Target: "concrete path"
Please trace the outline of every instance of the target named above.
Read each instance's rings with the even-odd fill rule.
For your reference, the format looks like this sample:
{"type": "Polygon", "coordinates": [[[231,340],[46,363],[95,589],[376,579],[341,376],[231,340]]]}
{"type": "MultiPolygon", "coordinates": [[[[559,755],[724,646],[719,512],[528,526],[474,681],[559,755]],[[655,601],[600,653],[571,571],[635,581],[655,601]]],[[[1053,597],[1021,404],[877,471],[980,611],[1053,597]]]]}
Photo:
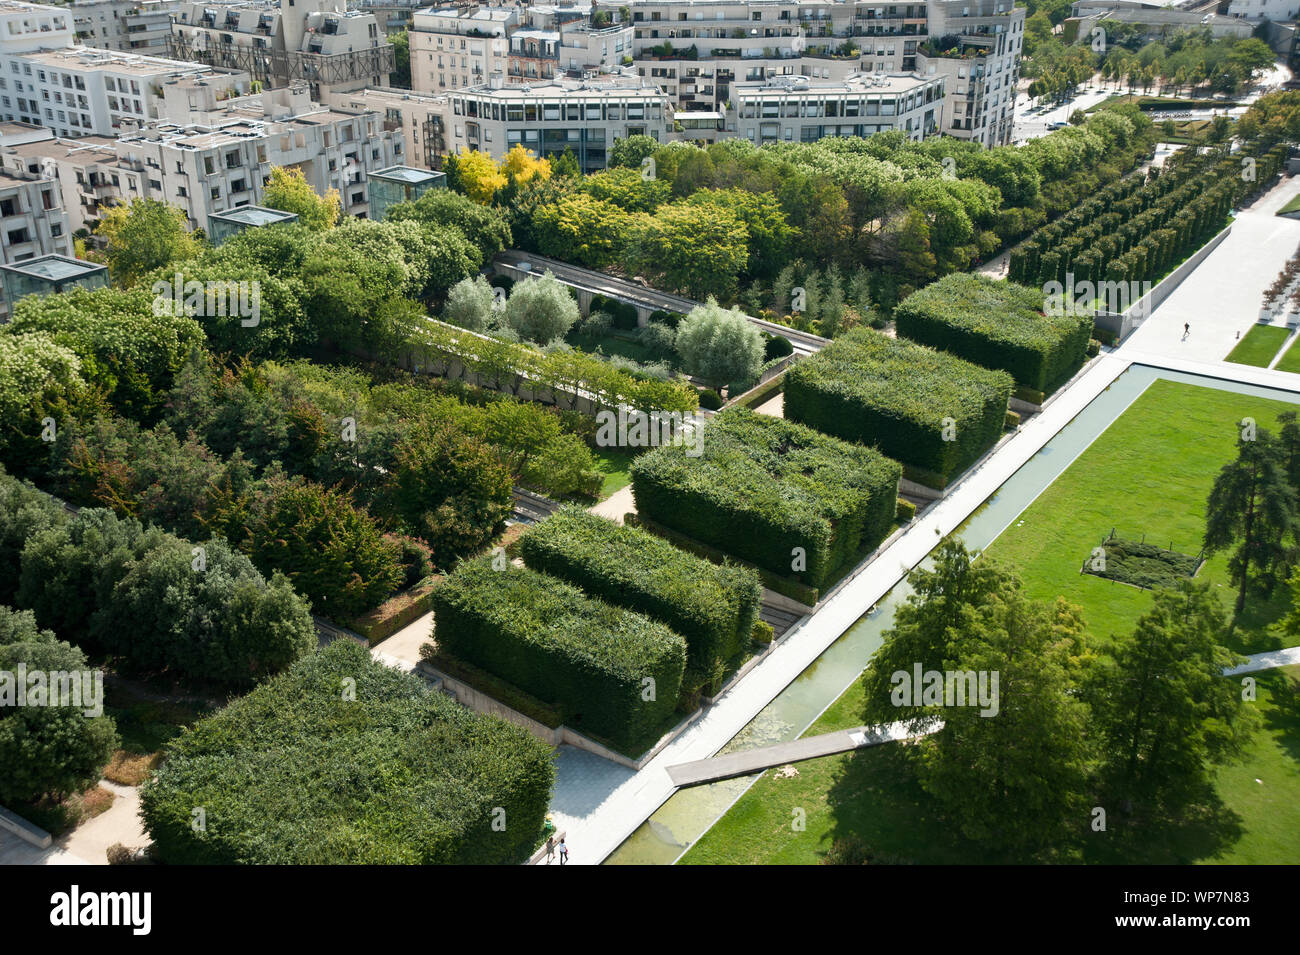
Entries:
{"type": "Polygon", "coordinates": [[[590,512],[609,518],[621,524],[625,515],[629,513],[636,513],[636,508],[631,485],[629,484],[606,499],[589,508],[590,512]]]}
{"type": "Polygon", "coordinates": [[[1229,676],[1266,670],[1289,665],[1300,664],[1300,646],[1279,650],[1262,652],[1248,656],[1248,662],[1240,666],[1224,670],[1224,675],[1229,676]]]}
{"type": "Polygon", "coordinates": [[[107,864],[107,848],[118,843],[132,849],[148,846],[152,842],[145,830],[139,812],[139,793],[137,787],[125,786],[104,780],[99,785],[113,793],[115,797],[109,809],[80,826],[55,844],[72,854],[93,864],[107,864]]]}
{"type": "Polygon", "coordinates": [[[827,733],[668,767],[667,771],[675,786],[682,787],[747,775],[777,766],[847,752],[854,749],[907,739],[914,739],[937,732],[944,724],[940,721],[932,721],[918,728],[911,722],[899,722],[873,727],[866,726],[827,733]]]}
{"type": "MultiPolygon", "coordinates": [[[[1202,362],[1220,362],[1255,324],[1262,306],[1263,292],[1271,285],[1300,244],[1300,221],[1276,217],[1275,212],[1300,191],[1300,177],[1288,177],[1236,217],[1231,233],[1125,342],[1122,350],[1126,353],[1142,352],[1202,362]],[[1192,326],[1184,338],[1184,323],[1192,326]]],[[[1248,367],[1233,364],[1226,367],[1233,369],[1248,367]]]]}

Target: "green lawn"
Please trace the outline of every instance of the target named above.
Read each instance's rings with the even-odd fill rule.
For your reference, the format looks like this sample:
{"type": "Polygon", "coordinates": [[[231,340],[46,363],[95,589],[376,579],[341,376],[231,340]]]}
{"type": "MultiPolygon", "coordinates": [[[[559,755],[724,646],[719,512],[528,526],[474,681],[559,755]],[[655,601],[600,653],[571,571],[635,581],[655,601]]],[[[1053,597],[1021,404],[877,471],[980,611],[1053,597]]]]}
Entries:
{"type": "Polygon", "coordinates": [[[1300,211],[1300,196],[1299,194],[1278,210],[1278,215],[1300,211]]]}
{"type": "Polygon", "coordinates": [[[1289,328],[1267,325],[1255,325],[1249,330],[1244,338],[1240,340],[1226,357],[1226,361],[1261,367],[1267,367],[1290,333],[1289,328]]]}
{"type": "Polygon", "coordinates": [[[594,448],[593,452],[597,461],[596,470],[605,476],[599,498],[602,502],[619,490],[631,483],[630,468],[635,456],[629,452],[612,448],[594,448]]]}
{"type": "MultiPolygon", "coordinates": [[[[986,551],[1016,568],[1030,597],[1050,599],[1059,594],[1082,606],[1093,637],[1103,648],[1112,633],[1130,629],[1151,600],[1146,592],[1078,572],[1084,559],[1113,525],[1120,536],[1142,537],[1191,553],[1199,551],[1206,495],[1220,466],[1233,455],[1236,422],[1248,415],[1268,429],[1288,404],[1163,380],[1154,382],[986,551]]],[[[853,834],[885,858],[922,863],[974,863],[990,861],[934,818],[927,795],[898,770],[899,747],[887,746],[797,764],[798,777],[779,779],[766,773],[681,860],[689,864],[734,863],[816,864],[838,836],[853,834]],[[806,815],[805,831],[792,829],[796,808],[806,815]]],[[[1263,724],[1243,761],[1220,768],[1216,783],[1217,811],[1175,831],[1160,831],[1122,847],[1099,840],[1076,858],[1088,862],[1142,861],[1146,862],[1289,863],[1300,853],[1300,666],[1256,674],[1263,724]]],[[[1270,602],[1255,596],[1225,641],[1245,653],[1279,647],[1283,641],[1268,630],[1289,604],[1280,593],[1270,602]]],[[[808,731],[810,735],[860,725],[861,688],[856,682],[808,731]]],[[[1224,555],[1204,564],[1198,576],[1211,582],[1231,609],[1224,555]]]]}
{"type": "Polygon", "coordinates": [[[1274,370],[1284,371],[1294,373],[1300,373],[1300,347],[1293,344],[1282,356],[1274,370]]]}

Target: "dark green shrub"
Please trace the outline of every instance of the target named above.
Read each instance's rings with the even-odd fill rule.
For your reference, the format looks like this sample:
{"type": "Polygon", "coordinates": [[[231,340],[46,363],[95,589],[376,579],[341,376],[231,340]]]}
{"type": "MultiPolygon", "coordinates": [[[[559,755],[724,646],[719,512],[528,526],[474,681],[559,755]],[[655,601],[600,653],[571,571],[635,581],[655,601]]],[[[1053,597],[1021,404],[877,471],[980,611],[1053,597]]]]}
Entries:
{"type": "Polygon", "coordinates": [[[901,466],[873,450],[822,434],[807,427],[740,408],[730,408],[708,421],[697,445],[702,454],[692,457],[684,446],[661,447],[638,457],[631,468],[637,511],[654,522],[778,574],[815,587],[823,584],[884,538],[893,525],[901,466]]]}
{"type": "Polygon", "coordinates": [[[462,563],[434,592],[435,641],[439,652],[474,665],[513,684],[542,701],[561,707],[566,723],[576,730],[606,739],[618,748],[639,753],[652,743],[676,707],[686,658],[686,641],[664,625],[645,616],[587,596],[573,586],[554,577],[509,565],[498,571],[487,557],[462,563]],[[653,699],[643,698],[651,688],[653,699]]]}
{"type": "Polygon", "coordinates": [[[1044,315],[1044,295],[1038,290],[964,273],[954,273],[912,294],[896,307],[894,315],[899,334],[916,341],[951,353],[983,367],[1007,371],[1019,385],[1050,393],[1072,376],[1083,363],[1094,323],[1089,315],[1044,315]]]}
{"type": "Polygon", "coordinates": [[[473,713],[426,686],[420,678],[374,662],[364,647],[338,640],[199,724],[169,745],[165,762],[141,793],[142,815],[161,861],[174,864],[504,864],[524,861],[540,837],[555,778],[550,746],[500,719],[473,713]],[[206,826],[196,832],[192,812],[203,806],[206,826]]]}
{"type": "Polygon", "coordinates": [[[1012,382],[1010,375],[978,367],[949,354],[890,337],[870,329],[855,328],[785,374],[784,417],[845,439],[870,445],[904,464],[927,472],[927,481],[942,485],[972,464],[1002,433],[1012,382]]]}
{"type": "Polygon", "coordinates": [[[678,327],[684,316],[683,314],[676,312],[664,310],[655,310],[649,317],[649,322],[658,324],[662,324],[674,329],[678,327]]]}
{"type": "Polygon", "coordinates": [[[785,357],[793,353],[794,349],[789,339],[782,335],[771,335],[764,332],[764,358],[766,362],[785,357]]]}
{"type": "Polygon", "coordinates": [[[752,628],[751,637],[755,642],[765,645],[771,643],[775,636],[775,631],[771,624],[762,620],[756,620],[752,628]]]}
{"type": "Polygon", "coordinates": [[[597,311],[609,314],[611,318],[611,326],[616,329],[625,330],[630,330],[638,327],[638,313],[635,306],[599,294],[591,296],[590,311],[597,311]]]}
{"type": "Polygon", "coordinates": [[[717,410],[721,408],[725,402],[721,395],[711,389],[701,389],[700,394],[700,407],[709,410],[717,410]]]}
{"type": "Polygon", "coordinates": [[[896,516],[896,520],[900,522],[905,523],[912,521],[915,517],[916,511],[916,505],[910,501],[900,497],[897,501],[896,516]]]}
{"type": "Polygon", "coordinates": [[[667,541],[638,528],[622,525],[570,505],[530,529],[519,540],[519,551],[528,567],[573,583],[591,595],[660,620],[687,640],[687,666],[704,674],[733,660],[745,649],[761,599],[761,587],[754,571],[732,565],[719,566],[675,547],[667,541]]]}

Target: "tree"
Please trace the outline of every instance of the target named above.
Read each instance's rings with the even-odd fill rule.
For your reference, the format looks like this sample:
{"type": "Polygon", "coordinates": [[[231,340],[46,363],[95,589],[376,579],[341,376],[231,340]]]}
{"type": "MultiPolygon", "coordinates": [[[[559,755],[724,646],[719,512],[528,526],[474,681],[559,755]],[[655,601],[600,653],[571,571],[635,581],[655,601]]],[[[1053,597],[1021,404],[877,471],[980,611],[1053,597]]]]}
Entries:
{"type": "Polygon", "coordinates": [[[583,193],[577,193],[562,198],[556,203],[538,206],[533,215],[533,232],[537,239],[538,250],[541,254],[598,269],[607,267],[617,262],[622,254],[629,222],[629,215],[616,205],[583,193]]]}
{"type": "Polygon", "coordinates": [[[409,31],[404,29],[388,35],[388,40],[393,47],[395,63],[394,69],[390,75],[389,86],[398,89],[411,89],[411,71],[409,37],[409,31]]]}
{"type": "Polygon", "coordinates": [[[66,420],[85,401],[87,389],[80,372],[81,364],[73,350],[59,346],[48,333],[35,332],[26,334],[0,335],[0,459],[13,471],[20,474],[35,473],[48,459],[48,443],[42,440],[43,422],[49,416],[57,422],[66,420]]]}
{"type": "Polygon", "coordinates": [[[741,311],[722,308],[711,297],[706,304],[694,308],[680,323],[675,344],[686,371],[717,387],[733,384],[746,384],[756,380],[762,368],[764,349],[762,335],[741,311]]]}
{"type": "Polygon", "coordinates": [[[256,520],[250,540],[253,560],[264,572],[283,571],[297,591],[309,599],[317,611],[338,620],[347,620],[375,607],[397,589],[402,577],[399,546],[384,537],[377,523],[364,510],[356,506],[347,492],[310,484],[282,484],[270,496],[256,520]]]}
{"type": "Polygon", "coordinates": [[[516,186],[526,185],[535,179],[546,181],[551,177],[552,169],[550,160],[538,158],[534,152],[517,143],[507,153],[500,163],[500,170],[509,184],[516,186]]]}
{"type": "Polygon", "coordinates": [[[1225,626],[1222,611],[1208,585],[1186,581],[1176,589],[1155,591],[1151,609],[1140,618],[1132,634],[1114,637],[1107,661],[1096,670],[1085,691],[1103,744],[1105,784],[1117,797],[1145,804],[1149,809],[1176,810],[1206,790],[1212,779],[1212,767],[1240,753],[1254,731],[1255,720],[1240,696],[1240,686],[1222,672],[1242,660],[1218,642],[1225,626]]]}
{"type": "Polygon", "coordinates": [[[184,211],[159,200],[139,198],[126,205],[115,205],[104,210],[95,234],[107,240],[106,255],[110,273],[114,282],[123,287],[130,287],[146,274],[174,263],[190,259],[197,255],[201,247],[199,241],[188,231],[188,221],[184,211]]]}
{"type": "Polygon", "coordinates": [[[498,209],[484,206],[457,192],[447,189],[429,189],[414,202],[399,203],[389,208],[387,221],[416,221],[435,234],[448,229],[455,229],[480,251],[483,258],[488,259],[511,246],[513,240],[509,223],[504,213],[498,209]]]}
{"type": "MultiPolygon", "coordinates": [[[[52,631],[39,629],[34,614],[0,606],[0,800],[6,803],[33,802],[47,794],[62,795],[83,790],[97,783],[120,741],[112,717],[87,713],[95,708],[95,701],[84,694],[80,705],[56,704],[52,698],[49,705],[17,705],[12,695],[18,690],[14,683],[20,665],[30,672],[85,674],[89,669],[84,653],[64,642],[58,641],[52,631]]],[[[83,683],[83,693],[91,692],[91,685],[83,683]]],[[[57,692],[51,684],[46,690],[57,692]]]]}
{"type": "Polygon", "coordinates": [[[651,156],[659,149],[661,144],[653,138],[647,135],[636,135],[621,139],[615,139],[610,151],[609,160],[609,167],[624,167],[636,169],[641,169],[645,159],[651,156]]]}
{"type": "Polygon", "coordinates": [[[749,260],[749,238],[744,223],[733,213],[716,208],[703,208],[682,203],[673,203],[660,208],[652,215],[639,215],[630,220],[625,260],[629,271],[658,279],[670,289],[699,299],[711,295],[729,297],[737,287],[739,275],[749,260]]]}
{"type": "Polygon", "coordinates": [[[508,180],[488,154],[477,150],[447,156],[444,161],[444,170],[448,174],[448,185],[481,205],[489,205],[500,190],[507,186],[508,180]]]}
{"type": "Polygon", "coordinates": [[[530,279],[514,284],[505,307],[506,322],[523,338],[543,345],[565,336],[580,316],[579,308],[569,290],[548,271],[539,279],[530,279]]]}
{"type": "Polygon", "coordinates": [[[1289,484],[1281,445],[1273,435],[1248,421],[1243,423],[1237,444],[1237,457],[1222,468],[1214,483],[1207,502],[1207,524],[1204,539],[1205,549],[1210,555],[1237,546],[1229,562],[1231,581],[1239,587],[1235,607],[1237,613],[1243,611],[1252,568],[1259,575],[1266,588],[1271,589],[1275,573],[1285,558],[1284,540],[1296,532],[1296,493],[1289,484]]]}
{"type": "Polygon", "coordinates": [[[445,321],[476,332],[483,332],[488,328],[495,306],[495,291],[484,276],[463,279],[450,289],[442,316],[445,321]]]}
{"type": "Polygon", "coordinates": [[[269,208],[297,214],[300,222],[313,231],[323,232],[333,228],[339,221],[341,213],[341,200],[337,189],[331,189],[323,196],[318,195],[307,181],[301,169],[294,167],[289,168],[273,166],[263,194],[263,205],[269,208]]]}

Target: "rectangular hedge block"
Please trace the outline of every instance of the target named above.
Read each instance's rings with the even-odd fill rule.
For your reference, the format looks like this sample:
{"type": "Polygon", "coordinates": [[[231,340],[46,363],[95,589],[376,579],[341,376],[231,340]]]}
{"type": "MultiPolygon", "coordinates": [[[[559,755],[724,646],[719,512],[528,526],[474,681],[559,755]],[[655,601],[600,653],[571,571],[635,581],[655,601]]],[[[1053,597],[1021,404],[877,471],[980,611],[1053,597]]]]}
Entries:
{"type": "Polygon", "coordinates": [[[687,667],[703,675],[711,675],[746,649],[761,600],[761,588],[755,571],[734,565],[718,566],[640,528],[619,524],[575,506],[567,506],[531,529],[519,540],[519,550],[528,568],[561,578],[606,601],[656,618],[684,637],[687,643],[687,667]]]}
{"type": "Polygon", "coordinates": [[[898,333],[912,340],[951,353],[983,367],[1002,370],[1012,375],[1017,385],[1050,394],[1083,366],[1094,320],[1090,315],[1044,315],[1044,295],[1040,290],[966,273],[954,273],[910,295],[894,309],[898,333]]]}
{"type": "Polygon", "coordinates": [[[902,466],[871,448],[852,444],[788,421],[733,407],[710,420],[700,435],[698,456],[689,456],[683,446],[665,446],[642,455],[632,465],[632,485],[638,513],[657,523],[780,575],[813,587],[820,587],[891,532],[902,466]]]}
{"type": "Polygon", "coordinates": [[[1008,373],[981,368],[955,356],[862,327],[848,333],[786,373],[784,417],[845,439],[872,446],[905,465],[937,475],[941,486],[975,462],[1001,435],[1013,382],[1008,373]]]}
{"type": "Polygon", "coordinates": [[[646,616],[597,600],[558,578],[509,564],[497,571],[490,556],[462,563],[434,592],[434,636],[439,652],[474,665],[561,709],[567,725],[578,731],[601,737],[624,751],[642,749],[665,724],[677,705],[686,658],[684,637],[646,616]]]}

